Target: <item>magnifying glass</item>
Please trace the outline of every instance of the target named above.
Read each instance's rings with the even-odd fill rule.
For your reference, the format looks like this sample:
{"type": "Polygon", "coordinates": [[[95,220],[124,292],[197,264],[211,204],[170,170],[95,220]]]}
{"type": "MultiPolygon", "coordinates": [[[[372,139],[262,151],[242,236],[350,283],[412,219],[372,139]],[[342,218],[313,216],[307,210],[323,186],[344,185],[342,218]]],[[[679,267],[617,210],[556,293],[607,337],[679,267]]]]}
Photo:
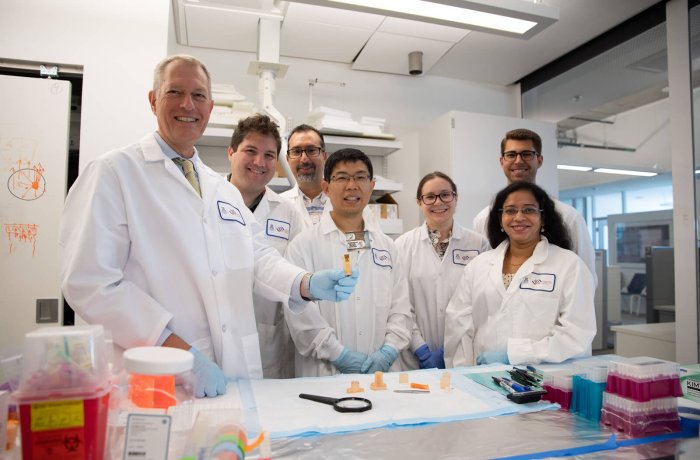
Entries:
{"type": "Polygon", "coordinates": [[[372,409],[372,404],[370,400],[364,398],[354,397],[335,398],[306,394],[299,394],[300,398],[314,401],[330,405],[332,405],[336,411],[345,413],[352,412],[363,412],[372,409]]]}

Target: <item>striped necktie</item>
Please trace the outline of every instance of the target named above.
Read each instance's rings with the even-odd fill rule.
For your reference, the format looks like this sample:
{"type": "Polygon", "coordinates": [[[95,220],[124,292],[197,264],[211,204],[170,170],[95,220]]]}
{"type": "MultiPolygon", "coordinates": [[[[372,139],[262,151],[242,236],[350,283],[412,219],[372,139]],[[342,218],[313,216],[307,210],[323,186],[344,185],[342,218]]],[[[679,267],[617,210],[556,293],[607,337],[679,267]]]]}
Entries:
{"type": "Polygon", "coordinates": [[[183,170],[185,177],[200,197],[201,197],[201,192],[199,184],[194,169],[193,164],[191,160],[178,157],[172,160],[183,170]]]}

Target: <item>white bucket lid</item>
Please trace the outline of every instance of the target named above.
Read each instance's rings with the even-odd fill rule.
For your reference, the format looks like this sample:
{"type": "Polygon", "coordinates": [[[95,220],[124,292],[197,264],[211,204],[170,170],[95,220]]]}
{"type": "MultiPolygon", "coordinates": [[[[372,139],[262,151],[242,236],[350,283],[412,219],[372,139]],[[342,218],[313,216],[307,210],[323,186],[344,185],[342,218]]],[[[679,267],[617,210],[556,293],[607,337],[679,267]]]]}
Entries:
{"type": "Polygon", "coordinates": [[[157,346],[140,347],[130,348],[123,353],[123,360],[125,369],[130,373],[146,375],[168,375],[186,372],[192,369],[194,360],[193,354],[187,351],[177,348],[157,346]]]}

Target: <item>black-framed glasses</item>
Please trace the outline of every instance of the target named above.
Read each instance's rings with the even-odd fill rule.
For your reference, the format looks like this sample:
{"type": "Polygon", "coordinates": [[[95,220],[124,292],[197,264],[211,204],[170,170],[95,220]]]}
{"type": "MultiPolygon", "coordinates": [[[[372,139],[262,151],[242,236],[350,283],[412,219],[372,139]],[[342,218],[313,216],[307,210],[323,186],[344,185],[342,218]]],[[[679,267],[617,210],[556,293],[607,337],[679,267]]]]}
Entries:
{"type": "Polygon", "coordinates": [[[507,207],[499,210],[502,213],[511,217],[516,216],[519,212],[526,216],[533,216],[544,211],[536,207],[526,207],[522,208],[512,207],[507,207]]]}
{"type": "Polygon", "coordinates": [[[439,194],[426,194],[420,196],[420,200],[426,205],[431,205],[435,203],[438,198],[444,203],[449,203],[453,201],[457,194],[453,191],[448,192],[446,191],[439,194]]]}
{"type": "Polygon", "coordinates": [[[311,146],[304,148],[295,147],[297,148],[288,149],[287,152],[288,157],[292,159],[297,159],[301,157],[303,153],[307,153],[306,154],[308,158],[313,158],[318,156],[324,150],[320,147],[311,146]]]}
{"type": "Polygon", "coordinates": [[[536,157],[540,155],[537,151],[525,150],[520,152],[511,151],[505,152],[501,155],[506,161],[510,162],[515,161],[518,155],[520,156],[523,161],[531,161],[536,157]]]}
{"type": "Polygon", "coordinates": [[[369,183],[372,179],[370,175],[365,173],[360,173],[355,175],[340,174],[333,176],[331,176],[330,181],[335,182],[344,186],[348,185],[351,180],[354,180],[355,183],[359,185],[365,185],[369,183]]]}

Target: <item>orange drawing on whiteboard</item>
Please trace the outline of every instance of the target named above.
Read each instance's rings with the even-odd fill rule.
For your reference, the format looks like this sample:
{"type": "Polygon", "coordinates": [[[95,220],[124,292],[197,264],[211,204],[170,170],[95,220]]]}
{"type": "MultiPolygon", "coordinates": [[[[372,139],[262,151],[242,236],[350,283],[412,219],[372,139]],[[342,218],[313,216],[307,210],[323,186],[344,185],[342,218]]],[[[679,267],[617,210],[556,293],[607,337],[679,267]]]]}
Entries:
{"type": "Polygon", "coordinates": [[[15,241],[21,243],[31,243],[32,247],[32,257],[35,253],[35,246],[38,234],[38,224],[4,224],[5,231],[9,241],[9,251],[11,255],[15,241]]]}
{"type": "Polygon", "coordinates": [[[30,201],[40,198],[44,193],[46,189],[46,182],[43,174],[45,170],[40,163],[33,164],[30,160],[25,161],[17,160],[17,168],[14,167],[10,168],[11,175],[8,179],[7,185],[8,189],[12,195],[22,200],[30,201]]]}

